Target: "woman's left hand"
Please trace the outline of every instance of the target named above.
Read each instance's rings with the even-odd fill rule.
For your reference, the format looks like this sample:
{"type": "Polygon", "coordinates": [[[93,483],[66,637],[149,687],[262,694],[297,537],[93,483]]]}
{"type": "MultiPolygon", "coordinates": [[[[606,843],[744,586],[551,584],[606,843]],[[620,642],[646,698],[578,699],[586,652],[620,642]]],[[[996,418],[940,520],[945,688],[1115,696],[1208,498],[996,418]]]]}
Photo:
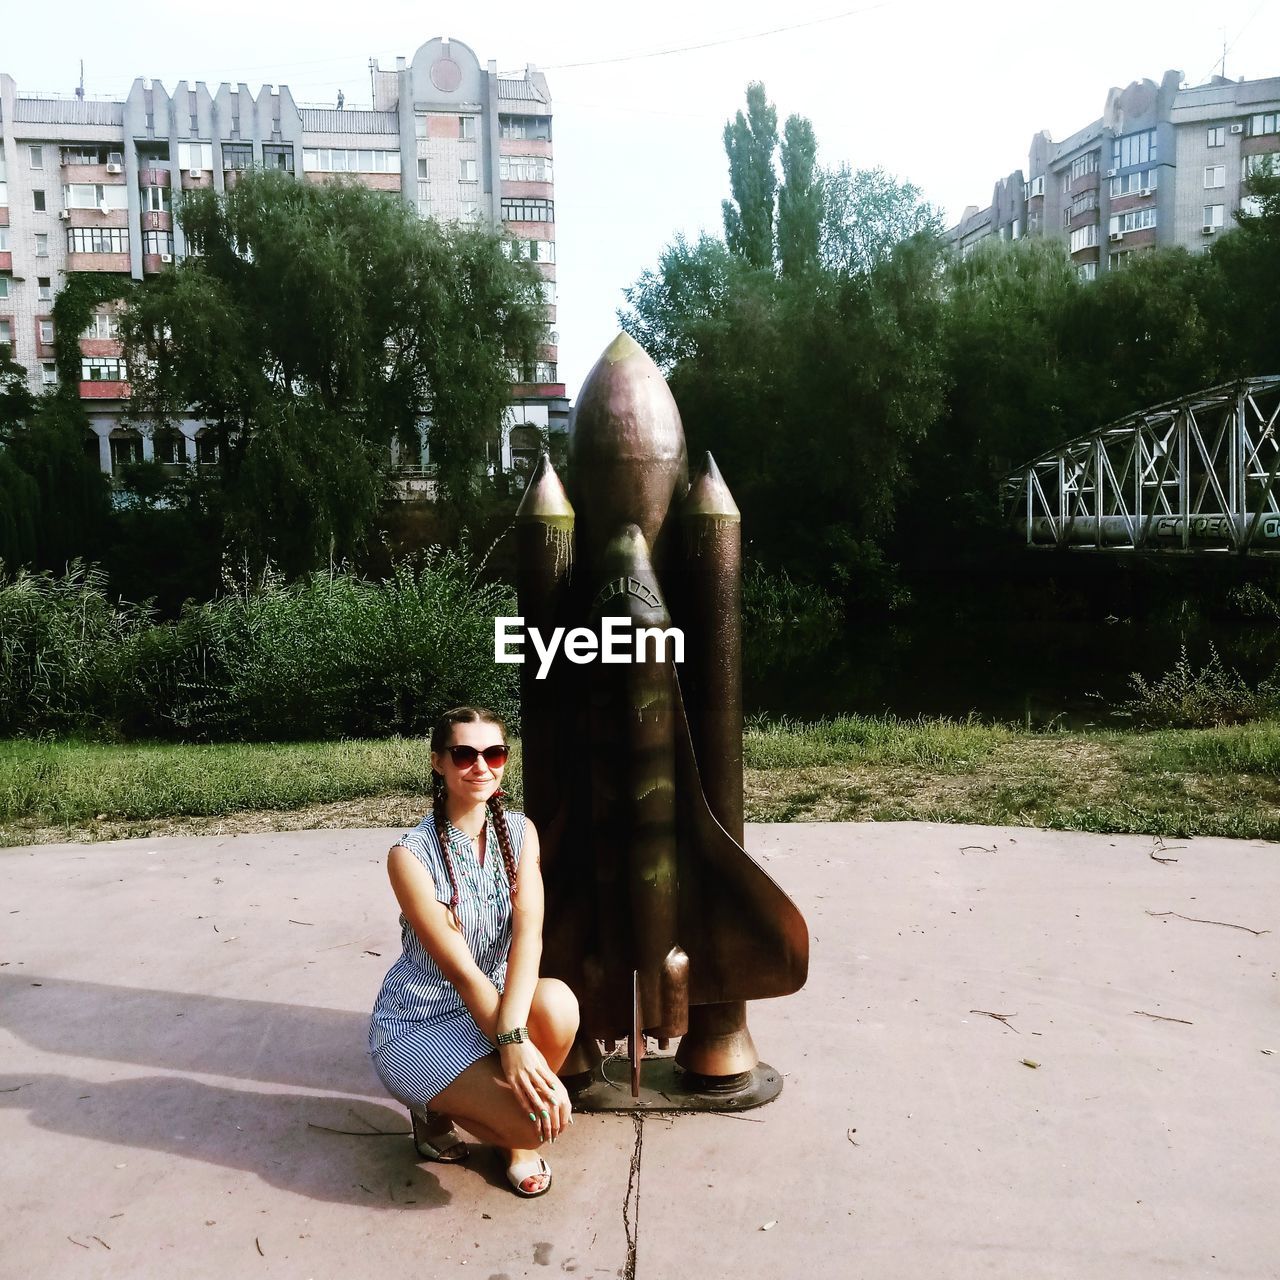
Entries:
{"type": "Polygon", "coordinates": [[[540,1140],[555,1139],[570,1122],[572,1106],[565,1088],[535,1044],[527,1042],[500,1046],[500,1056],[503,1073],[521,1104],[537,1124],[540,1140]]]}

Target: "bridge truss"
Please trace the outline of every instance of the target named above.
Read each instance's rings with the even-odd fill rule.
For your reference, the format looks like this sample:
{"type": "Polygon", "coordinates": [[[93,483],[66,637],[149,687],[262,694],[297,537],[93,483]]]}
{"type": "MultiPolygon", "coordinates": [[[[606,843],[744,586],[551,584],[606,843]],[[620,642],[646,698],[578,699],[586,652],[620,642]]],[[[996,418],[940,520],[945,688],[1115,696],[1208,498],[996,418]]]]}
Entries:
{"type": "Polygon", "coordinates": [[[1280,460],[1280,376],[1268,376],[1206,389],[1183,399],[1148,408],[1040,456],[1007,477],[1003,484],[1009,520],[1033,546],[1280,552],[1280,501],[1277,494],[1280,460]]]}

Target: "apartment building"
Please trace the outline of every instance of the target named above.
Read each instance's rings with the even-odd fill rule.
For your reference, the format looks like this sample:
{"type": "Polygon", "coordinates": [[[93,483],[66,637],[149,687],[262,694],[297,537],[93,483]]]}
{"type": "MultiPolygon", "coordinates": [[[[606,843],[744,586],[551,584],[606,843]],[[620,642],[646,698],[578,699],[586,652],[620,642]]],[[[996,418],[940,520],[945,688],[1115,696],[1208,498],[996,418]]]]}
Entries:
{"type": "MultiPolygon", "coordinates": [[[[8,343],[36,392],[56,383],[52,303],[62,284],[74,272],[114,272],[138,280],[170,268],[188,252],[174,209],[184,190],[229,188],[246,169],[274,167],[318,183],[339,174],[404,198],[422,217],[476,222],[502,232],[509,253],[534,260],[544,285],[547,337],[530,367],[513,368],[511,401],[503,422],[501,467],[526,464],[545,437],[567,429],[568,405],[557,371],[555,213],[551,100],[545,77],[532,66],[519,75],[501,75],[460,41],[435,38],[388,70],[371,62],[372,109],[297,104],[286,85],[249,86],[180,81],[170,90],[155,80],[136,79],[123,102],[22,93],[11,76],[0,73],[0,343],[8,343]]],[[[80,397],[86,404],[103,471],[146,457],[172,463],[217,461],[213,442],[196,419],[157,435],[129,416],[129,376],[109,305],[80,337],[80,397]]],[[[430,460],[402,458],[408,471],[430,460]]]]}
{"type": "Polygon", "coordinates": [[[1247,204],[1246,179],[1257,165],[1280,162],[1280,77],[1245,82],[1216,77],[1203,86],[1185,87],[1181,72],[1167,71],[1159,83],[1144,79],[1108,93],[1102,117],[1057,143],[1047,131],[1035,134],[1030,145],[1027,167],[997,181],[988,208],[969,207],[950,233],[953,245],[964,255],[992,236],[1012,241],[1027,236],[1052,236],[1064,241],[1082,279],[1125,266],[1133,253],[1171,244],[1200,252],[1234,225],[1234,214],[1247,204]]]}

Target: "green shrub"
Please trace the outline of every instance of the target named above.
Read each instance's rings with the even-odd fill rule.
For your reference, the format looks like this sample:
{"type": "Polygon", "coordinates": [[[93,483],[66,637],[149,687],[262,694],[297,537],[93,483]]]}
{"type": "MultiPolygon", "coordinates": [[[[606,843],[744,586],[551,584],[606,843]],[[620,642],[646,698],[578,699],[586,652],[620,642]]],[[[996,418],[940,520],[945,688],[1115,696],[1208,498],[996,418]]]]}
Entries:
{"type": "Polygon", "coordinates": [[[120,677],[120,662],[129,638],[146,614],[129,606],[113,606],[106,594],[106,575],[75,562],[64,576],[20,571],[13,579],[0,578],[0,733],[97,725],[109,716],[120,677]]]}
{"type": "Polygon", "coordinates": [[[1215,647],[1210,645],[1208,661],[1199,669],[1192,668],[1184,645],[1175,667],[1151,682],[1137,672],[1130,675],[1130,684],[1137,696],[1117,707],[1117,714],[1129,716],[1144,727],[1185,728],[1209,728],[1266,718],[1280,712],[1280,686],[1274,674],[1253,688],[1236,670],[1224,666],[1215,647]]]}
{"type": "Polygon", "coordinates": [[[493,663],[493,617],[514,612],[513,592],[503,584],[482,584],[464,554],[434,550],[415,565],[400,563],[386,582],[370,582],[346,571],[287,583],[272,575],[204,604],[188,606],[176,623],[157,623],[147,608],[111,604],[102,574],[77,568],[62,578],[27,574],[0,584],[0,732],[79,731],[204,739],[313,739],[422,734],[444,708],[465,701],[490,706],[518,730],[518,677],[513,667],[493,663]]]}

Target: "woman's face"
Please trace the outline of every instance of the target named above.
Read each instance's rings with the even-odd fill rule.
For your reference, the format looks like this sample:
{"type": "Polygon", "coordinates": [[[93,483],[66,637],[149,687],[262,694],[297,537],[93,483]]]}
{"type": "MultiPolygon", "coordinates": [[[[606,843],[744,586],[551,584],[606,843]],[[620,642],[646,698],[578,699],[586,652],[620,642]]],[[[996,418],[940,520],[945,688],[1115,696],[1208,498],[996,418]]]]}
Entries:
{"type": "Polygon", "coordinates": [[[482,753],[486,748],[505,744],[505,738],[498,726],[488,722],[455,723],[450,743],[451,747],[473,747],[478,754],[470,764],[456,765],[450,750],[432,754],[432,766],[444,779],[448,793],[457,800],[468,805],[486,802],[500,786],[505,764],[493,766],[486,761],[482,753]]]}

